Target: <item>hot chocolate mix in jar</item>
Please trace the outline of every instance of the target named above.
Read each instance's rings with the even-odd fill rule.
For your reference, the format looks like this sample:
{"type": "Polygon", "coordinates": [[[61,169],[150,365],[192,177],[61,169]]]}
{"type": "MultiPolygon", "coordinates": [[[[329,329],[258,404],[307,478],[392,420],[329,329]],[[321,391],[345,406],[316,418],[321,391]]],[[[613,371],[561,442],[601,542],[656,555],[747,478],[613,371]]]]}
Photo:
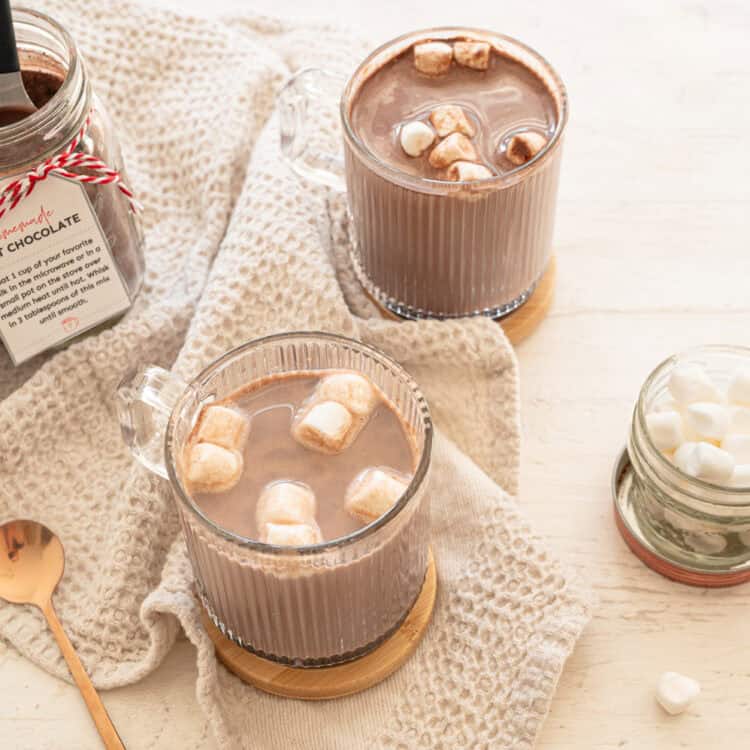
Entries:
{"type": "Polygon", "coordinates": [[[24,85],[38,110],[32,113],[0,109],[0,363],[18,365],[50,351],[99,326],[113,324],[130,308],[140,289],[144,275],[143,236],[137,213],[138,205],[128,187],[121,151],[112,125],[101,102],[96,98],[83,60],[72,37],[50,17],[18,8],[13,15],[24,85]]]}

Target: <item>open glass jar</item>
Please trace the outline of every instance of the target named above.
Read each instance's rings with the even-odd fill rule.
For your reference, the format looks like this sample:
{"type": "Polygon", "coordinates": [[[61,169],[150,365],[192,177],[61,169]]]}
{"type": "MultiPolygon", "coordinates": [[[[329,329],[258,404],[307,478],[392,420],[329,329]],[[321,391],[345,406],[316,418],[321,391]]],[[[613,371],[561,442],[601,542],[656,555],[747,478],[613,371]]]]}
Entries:
{"type": "MultiPolygon", "coordinates": [[[[120,417],[124,437],[138,461],[168,480],[177,505],[196,581],[197,593],[209,617],[226,637],[259,656],[297,667],[326,666],[355,659],[376,647],[402,624],[420,594],[428,566],[429,544],[429,505],[428,476],[431,456],[432,428],[427,404],[414,381],[398,364],[372,347],[331,334],[302,332],[275,335],[247,343],[219,358],[187,385],[160,368],[148,367],[126,377],[118,390],[120,417]],[[399,411],[414,438],[417,453],[416,471],[405,492],[393,506],[373,522],[339,538],[304,546],[281,546],[263,543],[223,528],[210,518],[188,492],[182,455],[203,406],[224,399],[239,388],[264,378],[289,373],[339,369],[355,370],[370,379],[399,411]]],[[[251,470],[252,458],[248,453],[246,466],[251,470]]]]}
{"type": "Polygon", "coordinates": [[[14,25],[24,83],[38,110],[0,128],[0,191],[8,191],[0,210],[0,339],[15,365],[59,345],[95,327],[119,318],[131,305],[141,287],[144,271],[142,228],[127,192],[122,154],[111,121],[92,89],[83,58],[70,34],[50,17],[28,9],[14,8],[14,25]],[[82,175],[98,181],[81,181],[82,175]]]}
{"type": "Polygon", "coordinates": [[[750,580],[750,488],[736,488],[715,484],[686,474],[656,447],[646,428],[646,415],[666,396],[669,378],[676,365],[697,364],[719,385],[741,366],[750,366],[750,349],[726,346],[705,346],[671,357],[659,365],[645,381],[634,410],[627,449],[618,462],[613,479],[613,487],[617,523],[628,545],[644,562],[666,576],[682,582],[703,586],[726,586],[750,580]]]}

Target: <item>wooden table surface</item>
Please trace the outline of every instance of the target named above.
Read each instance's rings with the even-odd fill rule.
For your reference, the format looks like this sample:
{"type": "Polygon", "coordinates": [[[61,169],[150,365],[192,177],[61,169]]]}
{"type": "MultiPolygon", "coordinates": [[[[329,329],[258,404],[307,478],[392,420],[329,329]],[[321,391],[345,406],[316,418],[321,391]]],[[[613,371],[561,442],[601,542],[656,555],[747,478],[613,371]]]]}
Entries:
{"type": "MultiPolygon", "coordinates": [[[[624,443],[629,416],[641,382],[657,362],[673,352],[702,343],[750,343],[750,247],[747,239],[750,172],[748,85],[750,81],[750,7],[741,0],[605,3],[590,1],[517,3],[432,1],[409,7],[400,0],[364,4],[351,0],[287,0],[283,11],[352,24],[381,41],[409,29],[455,22],[498,30],[523,39],[550,59],[568,84],[572,107],[566,144],[557,223],[558,291],[550,316],[537,333],[517,350],[521,366],[524,438],[521,503],[548,544],[595,587],[601,603],[566,668],[539,743],[541,749],[684,748],[698,750],[747,746],[750,742],[750,612],[748,587],[709,591],[673,584],[648,570],[628,552],[613,526],[609,483],[613,462],[624,443]],[[668,717],[654,704],[653,685],[662,670],[679,670],[700,680],[704,692],[684,716],[668,717]]],[[[129,748],[210,748],[213,744],[193,698],[193,649],[182,641],[158,671],[138,685],[105,693],[104,698],[129,748]]],[[[0,655],[0,738],[14,738],[16,748],[99,748],[96,736],[75,689],[46,675],[6,648],[0,655]]],[[[253,5],[267,12],[279,11],[276,0],[260,0],[253,5]]],[[[200,10],[201,0],[183,0],[180,6],[200,10]]],[[[232,7],[225,0],[213,1],[213,8],[232,7]]]]}

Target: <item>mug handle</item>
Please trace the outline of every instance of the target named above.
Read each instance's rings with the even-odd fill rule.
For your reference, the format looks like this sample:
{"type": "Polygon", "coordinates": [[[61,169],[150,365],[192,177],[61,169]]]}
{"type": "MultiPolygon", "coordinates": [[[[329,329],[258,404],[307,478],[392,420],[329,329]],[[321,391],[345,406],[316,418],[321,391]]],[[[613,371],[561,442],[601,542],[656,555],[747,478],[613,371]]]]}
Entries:
{"type": "Polygon", "coordinates": [[[155,366],[142,366],[131,370],[122,380],[116,390],[118,415],[123,439],[133,455],[140,463],[152,472],[164,478],[168,478],[165,457],[165,437],[167,425],[174,406],[187,388],[187,384],[165,369],[155,366]]]}
{"type": "Polygon", "coordinates": [[[344,77],[316,68],[307,68],[299,71],[289,79],[278,94],[281,152],[285,161],[296,175],[341,192],[345,192],[344,162],[341,154],[329,153],[317,146],[316,134],[311,131],[307,115],[309,104],[313,102],[334,108],[334,122],[340,121],[336,110],[345,82],[344,77]]]}

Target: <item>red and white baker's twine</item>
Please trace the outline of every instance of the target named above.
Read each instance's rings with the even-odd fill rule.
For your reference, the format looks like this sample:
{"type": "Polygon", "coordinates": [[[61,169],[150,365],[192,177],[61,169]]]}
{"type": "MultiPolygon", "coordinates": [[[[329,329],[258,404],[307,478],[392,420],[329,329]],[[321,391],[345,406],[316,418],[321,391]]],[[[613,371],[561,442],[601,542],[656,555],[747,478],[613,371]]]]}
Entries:
{"type": "Polygon", "coordinates": [[[32,193],[36,185],[52,174],[61,176],[67,179],[83,183],[100,185],[113,184],[128,198],[131,210],[135,213],[142,208],[129,188],[123,184],[120,174],[95,156],[75,151],[89,128],[92,113],[90,112],[80,130],[64,150],[40,163],[36,168],[10,183],[0,193],[0,220],[8,212],[14,209],[21,201],[32,193]],[[85,174],[69,171],[73,168],[82,168],[89,171],[85,174]]]}

